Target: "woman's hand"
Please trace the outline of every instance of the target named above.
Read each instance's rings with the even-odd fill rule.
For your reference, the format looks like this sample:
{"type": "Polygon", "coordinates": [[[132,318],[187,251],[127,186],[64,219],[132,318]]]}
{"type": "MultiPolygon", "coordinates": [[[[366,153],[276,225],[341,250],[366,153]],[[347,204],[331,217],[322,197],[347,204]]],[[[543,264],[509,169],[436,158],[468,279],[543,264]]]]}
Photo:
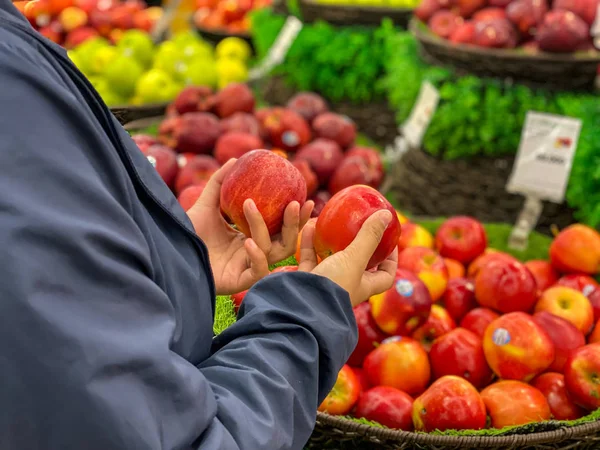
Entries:
{"type": "Polygon", "coordinates": [[[397,245],[392,254],[375,269],[367,271],[366,267],[382,238],[386,228],[392,218],[391,212],[385,210],[375,212],[366,220],[353,242],[344,250],[331,255],[318,264],[313,244],[316,221],[309,221],[302,231],[299,270],[324,276],[339,285],[349,293],[353,307],[358,305],[372,296],[384,292],[393,285],[398,263],[398,252],[397,245]]]}
{"type": "Polygon", "coordinates": [[[251,238],[232,228],[222,216],[220,206],[220,193],[223,181],[236,160],[230,160],[212,176],[198,201],[187,213],[191,220],[196,232],[208,248],[211,266],[218,295],[238,293],[249,288],[260,279],[269,274],[269,265],[281,261],[294,254],[297,244],[298,234],[310,217],[314,205],[313,201],[308,201],[300,208],[299,202],[292,202],[285,208],[283,228],[280,234],[271,238],[266,225],[254,202],[248,198],[244,204],[244,213],[250,227],[251,238]]]}

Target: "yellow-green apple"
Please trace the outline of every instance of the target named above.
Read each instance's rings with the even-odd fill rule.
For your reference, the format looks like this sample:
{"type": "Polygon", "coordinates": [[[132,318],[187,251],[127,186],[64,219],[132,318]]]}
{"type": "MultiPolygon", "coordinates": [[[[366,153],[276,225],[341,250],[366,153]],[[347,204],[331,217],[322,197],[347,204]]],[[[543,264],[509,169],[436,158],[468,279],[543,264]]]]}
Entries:
{"type": "Polygon", "coordinates": [[[482,224],[474,218],[465,216],[457,216],[446,220],[438,229],[435,236],[435,241],[436,247],[441,256],[454,259],[464,264],[468,264],[474,260],[484,252],[487,246],[487,236],[482,224]]]}
{"type": "Polygon", "coordinates": [[[472,282],[464,278],[455,278],[449,280],[446,290],[442,297],[442,302],[445,308],[452,318],[458,322],[462,320],[470,310],[474,309],[477,305],[475,298],[474,286],[472,282]]]}
{"type": "Polygon", "coordinates": [[[410,395],[421,394],[430,382],[431,370],[427,353],[418,341],[407,337],[394,336],[386,339],[365,358],[363,368],[372,386],[390,386],[403,391],[410,395]]]}
{"type": "MultiPolygon", "coordinates": [[[[392,218],[386,229],[380,242],[367,265],[367,270],[375,267],[384,261],[395,249],[401,232],[401,226],[394,213],[394,209],[387,199],[378,191],[368,186],[355,185],[347,188],[334,195],[327,203],[319,215],[315,226],[314,247],[318,256],[324,259],[333,254],[346,248],[355,238],[363,224],[373,213],[385,209],[392,213],[392,218]]],[[[275,192],[282,191],[281,185],[271,187],[275,192]]]]}
{"type": "Polygon", "coordinates": [[[569,274],[560,278],[556,284],[560,286],[570,287],[579,291],[589,299],[594,312],[594,321],[597,322],[600,318],[600,284],[593,278],[587,275],[577,274],[569,274]]]}
{"type": "Polygon", "coordinates": [[[398,244],[399,252],[409,247],[418,247],[433,248],[433,236],[423,227],[413,222],[403,223],[401,227],[402,231],[398,244]]]}
{"type": "Polygon", "coordinates": [[[521,312],[514,312],[503,315],[490,324],[485,331],[483,340],[484,352],[489,365],[499,378],[528,382],[540,373],[546,370],[553,363],[555,356],[554,344],[546,331],[534,321],[531,315],[521,312]]]}
{"type": "Polygon", "coordinates": [[[562,286],[556,286],[548,289],[542,293],[535,307],[535,312],[546,311],[563,318],[570,322],[585,335],[589,333],[594,323],[594,315],[592,306],[589,300],[580,292],[574,289],[562,286]]]}
{"type": "Polygon", "coordinates": [[[536,281],[539,291],[541,292],[547,289],[556,283],[558,280],[559,275],[548,261],[544,260],[532,260],[525,263],[525,267],[527,267],[533,275],[536,281]]]}
{"type": "Polygon", "coordinates": [[[439,305],[433,304],[427,321],[413,332],[412,337],[420,342],[428,352],[434,340],[442,336],[456,328],[456,324],[454,320],[447,311],[446,309],[439,305]]]}
{"type": "Polygon", "coordinates": [[[600,234],[592,228],[581,224],[574,224],[561,231],[554,239],[550,247],[550,259],[552,264],[559,272],[568,273],[597,274],[600,267],[600,234]]]}
{"type": "Polygon", "coordinates": [[[547,332],[554,344],[555,350],[555,358],[548,370],[562,373],[567,360],[571,352],[585,344],[585,338],[582,332],[575,327],[572,323],[561,317],[555,315],[547,311],[540,311],[533,314],[533,320],[547,332]]]}
{"type": "Polygon", "coordinates": [[[476,308],[469,311],[460,322],[460,327],[467,329],[483,339],[486,328],[495,320],[501,316],[489,308],[476,308]]]}
{"type": "Polygon", "coordinates": [[[371,313],[371,306],[369,302],[364,302],[353,309],[358,330],[358,341],[354,350],[348,360],[348,364],[354,367],[361,367],[367,355],[373,350],[386,338],[386,334],[380,330],[371,313]]]}
{"type": "Polygon", "coordinates": [[[402,391],[392,387],[386,386],[376,386],[362,393],[357,404],[354,416],[376,422],[389,428],[397,429],[407,431],[413,431],[413,426],[412,417],[413,401],[412,397],[402,391]]]}
{"type": "Polygon", "coordinates": [[[267,150],[255,150],[245,154],[237,160],[223,181],[220,196],[221,209],[246,236],[250,236],[250,229],[244,211],[243,205],[247,199],[252,199],[257,209],[261,214],[271,237],[282,230],[284,211],[291,202],[296,201],[302,206],[306,200],[306,183],[303,176],[289,161],[267,150]]]}
{"type": "Polygon", "coordinates": [[[490,385],[481,392],[481,396],[486,406],[487,412],[491,419],[491,426],[498,429],[508,426],[523,425],[528,423],[545,421],[551,419],[551,412],[548,403],[544,394],[534,387],[521,381],[509,380],[503,380],[490,385]]]}
{"type": "Polygon", "coordinates": [[[478,273],[475,279],[475,295],[479,305],[506,313],[518,311],[527,312],[531,311],[536,303],[538,291],[535,279],[529,270],[521,263],[516,261],[510,262],[499,260],[493,260],[484,265],[478,273]]]}
{"type": "Polygon", "coordinates": [[[482,339],[471,331],[463,328],[456,328],[435,340],[429,353],[433,379],[437,379],[447,375],[461,376],[472,384],[478,389],[485,387],[492,380],[493,374],[485,358],[483,347],[482,339]]]}
{"type": "Polygon", "coordinates": [[[446,289],[448,281],[448,271],[441,256],[431,249],[423,247],[409,247],[399,253],[398,260],[398,267],[413,272],[424,282],[428,289],[434,302],[440,299],[446,289]]]}
{"type": "Polygon", "coordinates": [[[428,432],[450,430],[462,430],[466,429],[477,430],[485,427],[487,418],[485,405],[480,395],[473,385],[463,378],[457,376],[447,375],[437,380],[420,396],[413,402],[413,422],[416,430],[428,432]]]}
{"type": "Polygon", "coordinates": [[[558,420],[575,420],[581,418],[586,414],[585,410],[577,405],[570,399],[566,389],[564,375],[560,373],[553,372],[549,372],[540,375],[533,380],[531,385],[544,394],[548,403],[553,419],[558,420]]]}
{"type": "Polygon", "coordinates": [[[565,366],[564,373],[566,389],[571,399],[577,404],[587,410],[592,411],[600,408],[600,344],[594,343],[583,346],[572,352],[565,366]]]}
{"type": "Polygon", "coordinates": [[[448,270],[449,280],[465,277],[466,271],[465,266],[460,262],[450,258],[443,258],[443,259],[448,270]]]}
{"type": "Polygon", "coordinates": [[[423,282],[414,273],[398,268],[393,287],[383,293],[372,296],[369,300],[372,315],[379,328],[388,334],[408,336],[427,321],[433,304],[429,291],[423,282]]]}

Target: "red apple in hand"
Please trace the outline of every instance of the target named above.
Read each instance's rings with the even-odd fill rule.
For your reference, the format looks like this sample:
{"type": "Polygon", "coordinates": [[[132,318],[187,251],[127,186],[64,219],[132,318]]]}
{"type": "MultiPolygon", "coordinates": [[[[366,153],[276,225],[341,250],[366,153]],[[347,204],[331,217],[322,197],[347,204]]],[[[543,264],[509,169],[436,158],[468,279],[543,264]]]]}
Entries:
{"type": "Polygon", "coordinates": [[[547,311],[543,311],[533,314],[533,320],[545,330],[553,342],[555,349],[555,358],[549,369],[553,371],[562,373],[567,360],[571,352],[585,344],[585,336],[573,324],[566,320],[547,311]]]}
{"type": "Polygon", "coordinates": [[[231,298],[234,305],[234,309],[236,313],[237,314],[241,306],[243,300],[248,291],[249,290],[245,290],[245,291],[235,294],[232,295],[231,298]]]}
{"type": "Polygon", "coordinates": [[[329,112],[325,112],[318,115],[313,121],[312,125],[314,132],[317,137],[323,138],[335,141],[338,145],[344,149],[352,146],[356,138],[356,125],[350,118],[329,112]]]}
{"type": "Polygon", "coordinates": [[[551,419],[551,413],[550,408],[544,394],[532,386],[519,381],[509,380],[504,380],[490,385],[481,392],[481,396],[485,404],[492,423],[492,427],[499,429],[509,426],[521,425],[533,422],[539,422],[551,419]]]}
{"type": "Polygon", "coordinates": [[[427,353],[418,342],[410,338],[397,336],[388,338],[382,342],[379,346],[368,355],[364,362],[363,367],[372,386],[389,386],[403,391],[410,395],[418,394],[424,391],[429,383],[431,371],[427,353]]]}
{"type": "Polygon", "coordinates": [[[371,313],[371,305],[367,301],[354,308],[354,313],[358,329],[358,342],[347,363],[352,366],[362,366],[365,358],[380,343],[386,338],[386,334],[379,329],[371,313]]]}
{"type": "Polygon", "coordinates": [[[554,344],[549,336],[542,327],[537,324],[530,315],[520,312],[514,312],[503,315],[490,324],[486,329],[483,340],[484,352],[489,365],[499,378],[505,379],[529,381],[549,367],[553,363],[555,356],[554,344]]]}
{"type": "Polygon", "coordinates": [[[358,418],[362,418],[379,423],[387,427],[407,431],[412,431],[413,427],[412,416],[413,400],[409,395],[402,391],[392,387],[386,386],[378,386],[368,390],[361,395],[355,411],[354,416],[358,418]]]}
{"type": "Polygon", "coordinates": [[[575,420],[582,417],[586,414],[585,410],[578,406],[569,398],[565,385],[564,377],[562,374],[549,372],[541,375],[532,381],[532,386],[539,390],[546,397],[552,416],[556,420],[575,420]]]}
{"type": "Polygon", "coordinates": [[[211,156],[207,155],[192,155],[187,161],[180,170],[175,182],[175,192],[179,194],[186,188],[190,186],[207,182],[210,178],[220,167],[219,163],[211,156]]]}
{"type": "Polygon", "coordinates": [[[369,300],[373,317],[379,328],[389,334],[407,336],[426,322],[430,314],[433,303],[428,290],[422,281],[409,271],[399,269],[396,274],[394,286],[386,292],[373,296],[369,300]]]}
{"type": "Polygon", "coordinates": [[[550,247],[550,258],[553,265],[558,271],[566,273],[577,273],[593,275],[597,273],[600,266],[600,234],[592,228],[580,224],[576,224],[568,227],[561,231],[554,239],[550,247]]]}
{"type": "Polygon", "coordinates": [[[443,305],[451,317],[456,321],[461,321],[466,314],[477,306],[475,298],[475,292],[473,283],[465,278],[458,278],[454,279],[450,279],[445,292],[442,298],[443,305]]]}
{"type": "Polygon", "coordinates": [[[483,338],[487,327],[500,316],[492,310],[485,308],[475,308],[467,313],[461,321],[460,323],[460,327],[469,330],[481,338],[483,338]]]}
{"type": "Polygon", "coordinates": [[[395,211],[392,206],[383,195],[371,187],[358,185],[349,187],[339,192],[330,199],[321,212],[316,223],[314,239],[314,246],[318,256],[324,259],[336,252],[343,250],[353,241],[365,221],[374,213],[386,208],[392,214],[392,218],[385,231],[382,239],[376,249],[368,264],[367,269],[375,268],[392,253],[397,244],[401,232],[401,228],[395,211]]]}
{"type": "Polygon", "coordinates": [[[333,415],[344,415],[350,412],[358,400],[360,393],[360,382],[350,366],[344,365],[339,373],[334,387],[317,409],[321,412],[326,412],[333,415]]]}
{"type": "Polygon", "coordinates": [[[450,430],[461,430],[465,429],[478,430],[485,427],[487,418],[485,404],[476,389],[467,381],[463,378],[455,376],[445,376],[435,381],[413,404],[413,422],[416,430],[428,432],[450,430]]]}
{"type": "Polygon", "coordinates": [[[454,259],[464,264],[468,264],[484,253],[487,246],[487,236],[482,224],[473,218],[464,216],[458,216],[446,220],[438,229],[435,236],[436,247],[441,256],[454,259]]]}
{"type": "Polygon", "coordinates": [[[297,152],[295,160],[303,160],[307,161],[316,174],[321,185],[326,184],[344,159],[344,155],[340,146],[335,142],[331,140],[319,138],[304,146],[297,152]]]}
{"type": "Polygon", "coordinates": [[[600,408],[600,344],[596,343],[592,343],[579,348],[572,352],[565,366],[564,373],[565,386],[570,397],[576,404],[590,411],[600,408]]]}
{"type": "Polygon", "coordinates": [[[589,333],[594,323],[593,320],[594,316],[592,306],[589,300],[580,292],[570,288],[561,286],[555,286],[543,292],[536,305],[535,312],[546,311],[563,318],[570,322],[585,335],[589,333]]]}
{"type": "Polygon", "coordinates": [[[498,260],[490,262],[481,268],[475,280],[475,295],[479,305],[507,313],[517,311],[527,312],[532,310],[536,302],[538,289],[535,279],[529,270],[522,264],[518,262],[506,262],[498,260]]]}
{"type": "Polygon", "coordinates": [[[265,150],[255,150],[245,154],[237,160],[223,181],[220,197],[221,209],[246,236],[250,236],[250,229],[244,213],[243,204],[248,199],[252,199],[263,218],[271,237],[282,230],[284,211],[291,202],[296,201],[302,206],[306,200],[306,183],[301,173],[288,161],[272,152],[265,150]]]}
{"type": "Polygon", "coordinates": [[[558,274],[549,262],[544,260],[532,260],[525,263],[525,267],[527,267],[535,278],[538,289],[540,292],[545,290],[555,284],[558,280],[558,274]]]}
{"type": "Polygon", "coordinates": [[[454,375],[463,377],[477,388],[481,389],[491,381],[493,374],[486,361],[481,338],[470,331],[463,328],[456,328],[435,340],[429,353],[432,371],[434,380],[447,375],[454,375]]]}
{"type": "Polygon", "coordinates": [[[161,145],[153,145],[146,150],[145,154],[148,160],[157,171],[165,183],[170,188],[172,188],[179,169],[177,161],[177,155],[168,147],[161,145]]]}
{"type": "Polygon", "coordinates": [[[412,337],[420,342],[428,352],[431,347],[432,343],[438,338],[456,328],[456,324],[447,311],[440,305],[435,304],[431,306],[431,311],[427,320],[423,325],[418,328],[413,332],[412,337]]]}
{"type": "Polygon", "coordinates": [[[428,289],[434,302],[440,299],[446,289],[448,281],[448,272],[444,262],[441,256],[431,249],[420,247],[409,247],[402,251],[398,257],[398,267],[413,272],[424,282],[428,289]]]}

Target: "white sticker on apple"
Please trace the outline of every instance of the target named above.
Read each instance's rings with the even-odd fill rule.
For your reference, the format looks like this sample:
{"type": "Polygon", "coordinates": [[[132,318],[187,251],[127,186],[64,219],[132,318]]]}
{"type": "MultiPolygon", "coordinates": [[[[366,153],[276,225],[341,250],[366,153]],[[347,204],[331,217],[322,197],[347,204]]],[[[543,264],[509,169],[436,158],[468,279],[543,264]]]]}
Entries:
{"type": "Polygon", "coordinates": [[[511,337],[509,331],[503,328],[497,328],[494,332],[492,336],[492,340],[495,344],[499,346],[503,346],[507,344],[511,341],[511,337]]]}
{"type": "Polygon", "coordinates": [[[408,280],[404,279],[400,279],[396,282],[395,287],[396,291],[401,295],[405,297],[408,297],[412,295],[414,291],[414,287],[412,283],[408,280]]]}

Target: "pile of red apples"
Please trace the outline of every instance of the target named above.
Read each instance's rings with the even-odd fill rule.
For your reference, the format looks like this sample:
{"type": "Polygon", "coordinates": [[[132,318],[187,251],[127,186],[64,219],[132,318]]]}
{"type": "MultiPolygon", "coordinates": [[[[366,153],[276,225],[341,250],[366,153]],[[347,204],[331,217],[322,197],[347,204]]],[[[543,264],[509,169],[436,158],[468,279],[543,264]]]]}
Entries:
{"type": "Polygon", "coordinates": [[[489,248],[483,225],[470,217],[453,217],[444,222],[434,236],[416,223],[403,222],[399,246],[399,265],[394,286],[385,293],[373,297],[354,309],[359,333],[358,345],[339,375],[335,387],[320,406],[319,411],[368,419],[391,428],[411,431],[500,429],[504,427],[551,420],[571,420],[581,418],[600,407],[600,286],[593,277],[600,269],[600,233],[578,223],[562,230],[552,241],[548,260],[519,261],[509,254],[489,248]]]}
{"type": "Polygon", "coordinates": [[[250,31],[250,20],[249,16],[252,11],[270,6],[272,1],[270,0],[196,0],[196,11],[193,18],[195,25],[201,28],[210,30],[225,31],[232,33],[246,33],[250,31]]]}
{"type": "MultiPolygon", "coordinates": [[[[202,86],[186,87],[169,107],[165,118],[159,127],[158,137],[141,134],[132,136],[139,147],[152,163],[164,181],[174,192],[184,209],[188,210],[197,200],[211,175],[231,158],[239,158],[253,150],[266,149],[290,161],[304,178],[306,183],[306,198],[316,201],[313,216],[317,216],[332,195],[351,185],[362,184],[378,189],[384,175],[381,155],[375,148],[355,147],[356,126],[349,118],[330,112],[324,100],[314,93],[299,93],[283,107],[256,108],[255,96],[246,84],[232,84],[217,92],[202,86]]],[[[273,193],[265,192],[264,199],[273,193]]]]}
{"type": "Polygon", "coordinates": [[[423,0],[415,12],[416,17],[428,25],[431,32],[442,38],[454,43],[488,48],[507,49],[521,48],[527,52],[534,53],[539,51],[557,53],[570,53],[580,51],[595,51],[590,31],[595,19],[598,4],[598,0],[423,0]]]}

